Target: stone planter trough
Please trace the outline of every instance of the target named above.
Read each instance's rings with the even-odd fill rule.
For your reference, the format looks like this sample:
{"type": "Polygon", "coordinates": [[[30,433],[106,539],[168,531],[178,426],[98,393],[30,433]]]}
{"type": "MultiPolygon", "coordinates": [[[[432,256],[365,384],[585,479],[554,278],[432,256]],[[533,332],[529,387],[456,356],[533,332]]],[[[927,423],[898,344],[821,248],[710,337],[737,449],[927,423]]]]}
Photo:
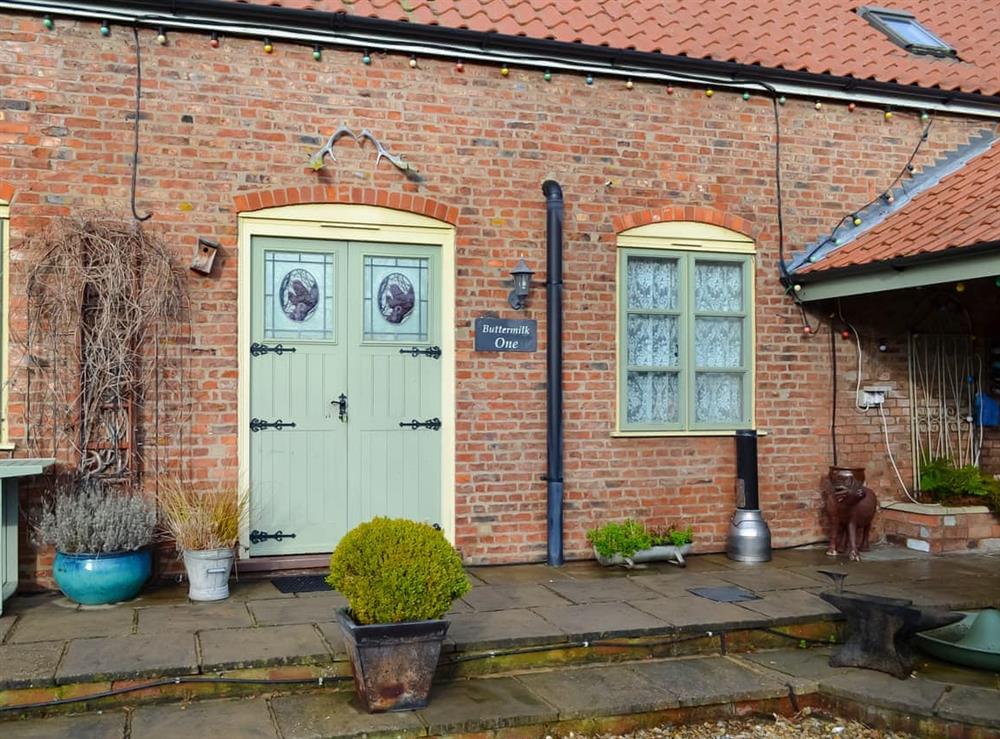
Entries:
{"type": "Polygon", "coordinates": [[[594,550],[595,557],[599,563],[605,566],[623,566],[630,568],[637,564],[658,561],[665,561],[682,567],[686,566],[685,557],[692,551],[692,543],[678,546],[672,545],[663,545],[637,551],[630,558],[620,554],[615,554],[610,557],[604,557],[594,550]]]}

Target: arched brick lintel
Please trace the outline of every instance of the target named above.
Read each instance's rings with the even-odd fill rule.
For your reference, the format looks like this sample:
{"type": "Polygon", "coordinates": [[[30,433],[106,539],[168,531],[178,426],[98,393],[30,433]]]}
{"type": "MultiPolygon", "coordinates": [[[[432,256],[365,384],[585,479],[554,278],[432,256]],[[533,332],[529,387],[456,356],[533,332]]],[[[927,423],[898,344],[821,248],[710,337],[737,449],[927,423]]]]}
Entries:
{"type": "Polygon", "coordinates": [[[706,223],[726,228],[754,239],[754,224],[749,220],[713,208],[702,206],[665,206],[660,208],[639,210],[613,218],[613,225],[616,233],[653,223],[676,221],[686,221],[706,223]]]}
{"type": "Polygon", "coordinates": [[[8,203],[12,202],[15,192],[15,188],[7,182],[0,181],[0,201],[5,201],[8,203]]]}
{"type": "Polygon", "coordinates": [[[247,192],[236,195],[234,199],[236,213],[252,211],[273,207],[304,204],[329,203],[380,206],[415,213],[457,225],[460,209],[423,196],[369,187],[313,185],[247,192]]]}

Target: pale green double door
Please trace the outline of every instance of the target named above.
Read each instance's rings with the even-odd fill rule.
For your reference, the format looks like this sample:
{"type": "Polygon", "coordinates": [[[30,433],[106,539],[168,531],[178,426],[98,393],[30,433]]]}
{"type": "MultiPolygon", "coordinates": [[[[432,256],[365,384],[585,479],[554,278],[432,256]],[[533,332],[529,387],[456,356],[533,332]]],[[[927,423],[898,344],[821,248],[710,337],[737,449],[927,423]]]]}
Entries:
{"type": "Polygon", "coordinates": [[[441,357],[440,249],[427,246],[257,236],[252,239],[250,383],[250,480],[250,556],[330,552],[349,529],[375,516],[403,517],[431,523],[440,522],[442,502],[441,471],[441,357]]]}

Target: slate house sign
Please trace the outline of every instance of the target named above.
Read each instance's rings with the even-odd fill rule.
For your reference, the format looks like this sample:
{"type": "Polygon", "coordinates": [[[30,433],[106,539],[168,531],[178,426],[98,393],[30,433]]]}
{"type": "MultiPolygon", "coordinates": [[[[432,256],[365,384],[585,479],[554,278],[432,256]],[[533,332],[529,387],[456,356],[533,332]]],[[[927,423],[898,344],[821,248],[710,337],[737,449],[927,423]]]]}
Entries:
{"type": "Polygon", "coordinates": [[[505,319],[493,317],[477,317],[475,323],[475,351],[480,352],[533,352],[537,350],[537,321],[526,319],[505,319]]]}

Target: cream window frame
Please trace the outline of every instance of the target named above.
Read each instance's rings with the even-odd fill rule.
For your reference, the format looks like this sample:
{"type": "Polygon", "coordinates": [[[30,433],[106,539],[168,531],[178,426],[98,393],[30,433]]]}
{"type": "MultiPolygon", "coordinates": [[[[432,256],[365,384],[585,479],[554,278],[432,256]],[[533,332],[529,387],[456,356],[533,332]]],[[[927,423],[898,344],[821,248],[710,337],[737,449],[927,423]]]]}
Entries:
{"type": "MultiPolygon", "coordinates": [[[[731,436],[741,428],[756,428],[755,384],[756,372],[755,280],[756,276],[756,250],[754,241],[743,234],[715,225],[689,221],[671,221],[644,225],[620,233],[617,238],[616,269],[617,300],[616,323],[616,408],[615,425],[611,435],[617,437],[697,436],[731,436]],[[746,300],[743,313],[747,357],[744,363],[744,394],[746,415],[739,424],[696,424],[692,413],[682,411],[680,423],[653,427],[630,427],[625,421],[627,370],[627,342],[625,323],[628,312],[624,269],[628,255],[676,257],[686,276],[691,277],[695,260],[737,261],[745,265],[744,279],[746,300]]],[[[692,376],[681,385],[682,405],[690,403],[694,388],[693,364],[689,355],[694,346],[692,341],[682,341],[680,362],[692,376]]],[[[694,285],[682,277],[679,313],[683,322],[693,327],[695,312],[692,308],[685,308],[694,285]]]]}

